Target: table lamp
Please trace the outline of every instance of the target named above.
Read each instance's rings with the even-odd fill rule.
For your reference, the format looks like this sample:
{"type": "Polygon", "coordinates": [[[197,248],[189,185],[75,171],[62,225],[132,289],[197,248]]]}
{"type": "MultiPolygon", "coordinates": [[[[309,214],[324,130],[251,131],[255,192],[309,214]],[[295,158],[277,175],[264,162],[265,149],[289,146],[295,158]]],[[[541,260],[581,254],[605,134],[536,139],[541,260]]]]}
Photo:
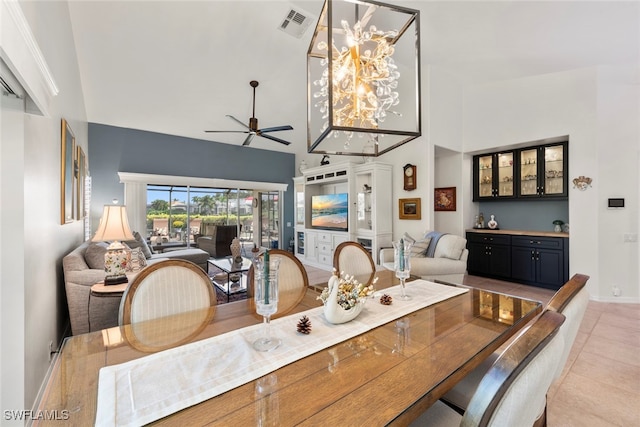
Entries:
{"type": "Polygon", "coordinates": [[[121,242],[123,240],[134,240],[135,238],[130,229],[127,217],[125,206],[115,205],[105,205],[98,229],[92,240],[96,242],[100,241],[111,242],[105,254],[105,285],[114,285],[128,282],[126,274],[126,267],[130,254],[121,242]]]}

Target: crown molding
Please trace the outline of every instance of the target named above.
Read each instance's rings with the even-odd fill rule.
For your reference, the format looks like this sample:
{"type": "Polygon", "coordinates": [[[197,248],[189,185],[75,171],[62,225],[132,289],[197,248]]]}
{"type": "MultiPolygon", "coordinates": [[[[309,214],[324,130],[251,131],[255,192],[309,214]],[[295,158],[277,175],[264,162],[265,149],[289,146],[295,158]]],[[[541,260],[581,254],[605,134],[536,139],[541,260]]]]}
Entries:
{"type": "Polygon", "coordinates": [[[2,0],[0,5],[1,9],[0,18],[2,33],[0,40],[0,57],[6,64],[15,77],[22,86],[42,115],[48,116],[48,108],[52,98],[59,94],[59,89],[27,21],[17,0],[2,0]]]}

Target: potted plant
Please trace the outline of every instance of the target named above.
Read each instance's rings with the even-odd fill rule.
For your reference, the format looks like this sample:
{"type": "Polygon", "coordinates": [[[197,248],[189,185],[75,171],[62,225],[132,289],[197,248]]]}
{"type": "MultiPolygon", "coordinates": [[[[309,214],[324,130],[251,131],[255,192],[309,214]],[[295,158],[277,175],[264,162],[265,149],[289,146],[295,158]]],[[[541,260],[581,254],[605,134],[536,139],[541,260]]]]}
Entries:
{"type": "Polygon", "coordinates": [[[557,232],[562,232],[562,227],[564,224],[565,223],[561,220],[555,220],[553,221],[554,227],[554,231],[557,232]]]}

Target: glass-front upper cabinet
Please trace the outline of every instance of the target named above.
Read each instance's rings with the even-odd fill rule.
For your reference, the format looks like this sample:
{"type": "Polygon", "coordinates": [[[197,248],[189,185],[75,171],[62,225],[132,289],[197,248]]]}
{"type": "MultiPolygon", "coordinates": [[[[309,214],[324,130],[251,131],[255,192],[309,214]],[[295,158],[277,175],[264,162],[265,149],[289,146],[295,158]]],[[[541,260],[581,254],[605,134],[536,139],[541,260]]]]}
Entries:
{"type": "Polygon", "coordinates": [[[357,229],[361,231],[368,231],[372,230],[372,225],[373,221],[372,216],[372,172],[360,172],[356,174],[356,191],[357,189],[356,198],[357,196],[356,205],[356,219],[357,229]]]}
{"type": "Polygon", "coordinates": [[[536,196],[539,194],[538,175],[538,158],[539,148],[534,148],[530,149],[522,150],[519,153],[519,165],[520,174],[519,196],[536,196]]]}
{"type": "Polygon", "coordinates": [[[474,200],[488,199],[493,198],[510,198],[515,196],[514,183],[514,152],[504,152],[484,155],[474,157],[474,200]]]}
{"type": "Polygon", "coordinates": [[[483,154],[474,156],[473,161],[474,201],[485,200],[493,200],[513,198],[523,199],[534,198],[566,198],[568,194],[567,184],[568,150],[568,142],[557,142],[498,153],[483,154]]]}
{"type": "Polygon", "coordinates": [[[567,174],[565,174],[567,162],[565,161],[566,149],[567,148],[566,144],[561,144],[542,147],[544,154],[544,179],[543,194],[547,196],[552,195],[567,196],[567,174]]]}
{"type": "Polygon", "coordinates": [[[303,177],[296,177],[292,180],[294,181],[295,195],[295,223],[297,227],[304,227],[305,223],[305,189],[304,184],[303,177]]]}
{"type": "Polygon", "coordinates": [[[520,181],[518,189],[518,197],[567,197],[567,143],[560,143],[558,144],[547,145],[525,149],[519,151],[519,175],[520,181]]]}

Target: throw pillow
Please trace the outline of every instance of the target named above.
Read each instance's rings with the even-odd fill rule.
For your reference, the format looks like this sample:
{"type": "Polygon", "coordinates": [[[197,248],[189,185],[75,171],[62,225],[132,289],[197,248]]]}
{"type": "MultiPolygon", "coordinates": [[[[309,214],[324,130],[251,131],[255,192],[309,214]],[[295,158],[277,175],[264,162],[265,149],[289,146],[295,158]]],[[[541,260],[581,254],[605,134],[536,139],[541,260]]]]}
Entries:
{"type": "Polygon", "coordinates": [[[403,235],[403,239],[407,240],[413,243],[414,243],[417,241],[406,232],[403,235]]]}
{"type": "Polygon", "coordinates": [[[146,258],[141,247],[136,248],[131,250],[131,260],[128,266],[128,271],[137,272],[143,268],[147,265],[146,258]]]}
{"type": "Polygon", "coordinates": [[[426,257],[426,252],[431,240],[431,238],[427,238],[417,241],[415,241],[412,247],[410,256],[412,257],[421,258],[426,257]]]}
{"type": "Polygon", "coordinates": [[[104,270],[104,258],[107,251],[108,244],[105,242],[92,242],[88,246],[84,256],[86,262],[90,269],[97,269],[104,270]]]}
{"type": "Polygon", "coordinates": [[[133,233],[135,240],[125,242],[131,249],[140,248],[146,259],[150,259],[152,255],[152,252],[145,239],[143,239],[139,232],[135,231],[133,233]]]}
{"type": "Polygon", "coordinates": [[[453,235],[443,235],[438,242],[438,250],[440,258],[446,258],[454,260],[459,260],[466,245],[466,239],[453,235]]]}

